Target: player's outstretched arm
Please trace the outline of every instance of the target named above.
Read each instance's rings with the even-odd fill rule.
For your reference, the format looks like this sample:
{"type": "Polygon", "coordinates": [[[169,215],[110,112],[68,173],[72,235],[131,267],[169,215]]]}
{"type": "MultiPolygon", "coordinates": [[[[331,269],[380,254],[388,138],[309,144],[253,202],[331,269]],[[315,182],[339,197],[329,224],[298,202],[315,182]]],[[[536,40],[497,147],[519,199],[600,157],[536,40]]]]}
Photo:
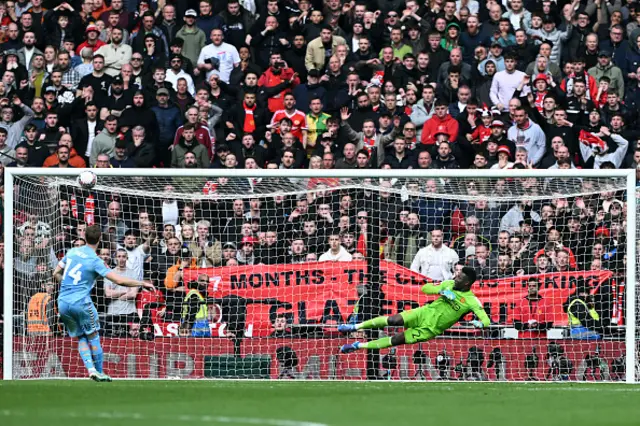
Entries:
{"type": "Polygon", "coordinates": [[[55,282],[60,283],[62,279],[63,275],[64,269],[57,265],[53,273],[53,278],[55,282]]]}
{"type": "Polygon", "coordinates": [[[478,328],[485,327],[489,327],[491,323],[490,319],[485,311],[482,307],[482,306],[479,305],[473,309],[474,314],[479,318],[479,321],[476,321],[472,322],[474,326],[478,328]]]}
{"type": "Polygon", "coordinates": [[[455,300],[456,296],[450,288],[451,286],[446,284],[453,283],[453,281],[443,281],[440,285],[436,285],[428,283],[423,286],[421,290],[424,293],[428,295],[435,295],[439,294],[444,296],[450,300],[455,300]]]}
{"type": "Polygon", "coordinates": [[[435,295],[439,294],[440,290],[442,290],[442,288],[431,283],[427,283],[421,288],[421,292],[428,295],[435,295]]]}
{"type": "Polygon", "coordinates": [[[105,277],[115,284],[128,287],[145,287],[153,290],[155,287],[151,283],[135,280],[118,274],[112,271],[110,271],[105,277]]]}

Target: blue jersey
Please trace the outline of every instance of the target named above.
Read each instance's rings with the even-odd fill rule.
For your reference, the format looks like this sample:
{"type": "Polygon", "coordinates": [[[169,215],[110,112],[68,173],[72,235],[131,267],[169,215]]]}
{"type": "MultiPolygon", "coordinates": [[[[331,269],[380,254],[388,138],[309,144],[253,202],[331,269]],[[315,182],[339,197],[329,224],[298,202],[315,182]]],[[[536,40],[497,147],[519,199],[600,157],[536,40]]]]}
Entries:
{"type": "Polygon", "coordinates": [[[88,246],[81,246],[83,247],[73,248],[67,252],[63,259],[59,262],[59,266],[64,269],[58,300],[70,304],[85,301],[89,298],[96,279],[99,276],[105,277],[112,270],[105,265],[103,260],[97,256],[96,252],[88,246]]]}

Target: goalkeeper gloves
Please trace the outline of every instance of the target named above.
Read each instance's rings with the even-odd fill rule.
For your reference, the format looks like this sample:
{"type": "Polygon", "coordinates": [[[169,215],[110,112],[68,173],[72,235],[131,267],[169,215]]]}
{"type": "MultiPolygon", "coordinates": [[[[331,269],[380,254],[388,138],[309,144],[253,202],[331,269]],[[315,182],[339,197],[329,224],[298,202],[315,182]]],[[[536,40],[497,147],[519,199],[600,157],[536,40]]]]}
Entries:
{"type": "Polygon", "coordinates": [[[474,327],[480,329],[484,328],[484,324],[481,321],[477,320],[472,320],[471,323],[474,327]]]}
{"type": "Polygon", "coordinates": [[[439,291],[439,294],[447,298],[447,299],[452,301],[456,299],[456,296],[454,292],[448,289],[447,289],[439,291]]]}

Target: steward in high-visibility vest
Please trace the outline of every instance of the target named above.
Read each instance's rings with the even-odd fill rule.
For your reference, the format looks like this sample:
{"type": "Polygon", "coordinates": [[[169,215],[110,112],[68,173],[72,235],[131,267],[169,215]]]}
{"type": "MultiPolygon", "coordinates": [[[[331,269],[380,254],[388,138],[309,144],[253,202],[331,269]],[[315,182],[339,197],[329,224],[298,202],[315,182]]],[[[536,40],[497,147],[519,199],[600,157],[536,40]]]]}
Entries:
{"type": "Polygon", "coordinates": [[[28,304],[27,315],[27,334],[31,336],[41,335],[42,336],[48,336],[53,335],[53,325],[55,317],[54,302],[49,293],[44,292],[40,292],[31,297],[28,304]]]}
{"type": "Polygon", "coordinates": [[[571,337],[578,339],[600,339],[602,331],[602,325],[600,316],[594,307],[593,296],[585,292],[579,292],[576,297],[569,304],[567,308],[568,319],[571,331],[571,337]]]}
{"type": "Polygon", "coordinates": [[[203,295],[206,285],[200,286],[198,281],[193,280],[188,283],[189,290],[186,294],[183,304],[182,319],[182,329],[190,333],[191,337],[210,337],[210,331],[208,317],[208,309],[206,299],[203,295]]]}

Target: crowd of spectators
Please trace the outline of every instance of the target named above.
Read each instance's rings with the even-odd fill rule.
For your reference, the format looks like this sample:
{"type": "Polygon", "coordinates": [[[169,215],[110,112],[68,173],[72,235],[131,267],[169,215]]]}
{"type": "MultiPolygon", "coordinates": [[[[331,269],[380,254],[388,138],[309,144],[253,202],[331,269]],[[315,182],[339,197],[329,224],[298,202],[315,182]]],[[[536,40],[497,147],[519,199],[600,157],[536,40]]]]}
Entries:
{"type": "MultiPolygon", "coordinates": [[[[35,0],[24,2],[0,1],[0,167],[190,168],[203,169],[505,169],[636,168],[640,163],[640,27],[640,10],[635,2],[520,0],[478,2],[474,0],[389,1],[292,0],[160,1],[86,0],[63,2],[35,0]]],[[[285,179],[203,180],[193,192],[266,193],[280,188],[313,189],[303,196],[242,198],[191,203],[172,199],[147,199],[111,193],[63,195],[53,221],[24,201],[24,217],[17,217],[16,275],[23,286],[22,307],[40,287],[44,276],[65,250],[82,242],[86,221],[102,224],[106,242],[100,252],[105,261],[129,274],[154,280],[166,295],[186,290],[180,274],[183,267],[355,260],[366,257],[370,226],[380,226],[381,256],[438,280],[450,278],[459,264],[476,266],[482,279],[577,269],[624,270],[625,202],[614,191],[576,198],[546,197],[544,193],[590,192],[590,181],[521,179],[466,182],[463,188],[442,180],[379,182],[381,191],[333,191],[331,181],[285,179]],[[503,201],[520,194],[539,201],[503,201]],[[423,195],[456,192],[451,200],[423,195]],[[484,200],[471,196],[495,194],[484,200]]],[[[134,315],[136,294],[105,284],[100,289],[109,300],[102,309],[109,315],[134,315]]]]}

